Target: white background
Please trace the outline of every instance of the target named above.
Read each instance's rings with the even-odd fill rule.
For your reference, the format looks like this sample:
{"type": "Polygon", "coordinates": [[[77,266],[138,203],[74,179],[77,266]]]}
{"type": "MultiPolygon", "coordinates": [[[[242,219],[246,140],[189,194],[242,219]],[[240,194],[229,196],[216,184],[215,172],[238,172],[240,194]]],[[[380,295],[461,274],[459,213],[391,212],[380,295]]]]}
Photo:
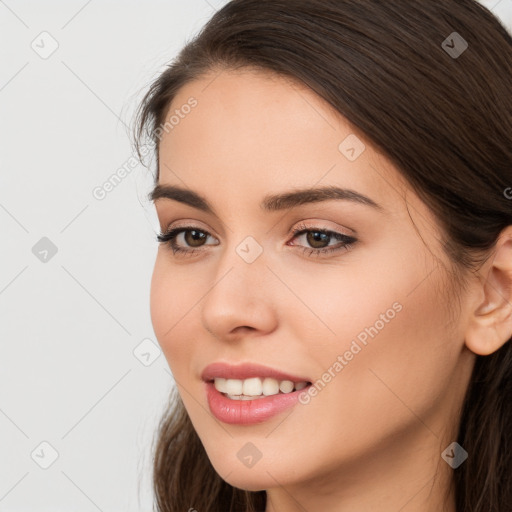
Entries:
{"type": "MultiPolygon", "coordinates": [[[[186,0],[148,1],[78,0],[37,2],[0,0],[0,348],[0,512],[42,511],[151,511],[153,500],[150,479],[150,443],[173,382],[166,360],[159,351],[152,328],[149,311],[149,287],[156,249],[156,216],[146,198],[153,177],[145,167],[127,164],[133,155],[127,132],[135,107],[149,84],[225,0],[186,0]],[[123,164],[131,172],[101,200],[95,198],[92,190],[103,185],[123,164]],[[45,236],[58,249],[55,255],[40,241],[45,236]],[[50,56],[44,54],[58,44],[50,56]]],[[[512,0],[482,0],[512,32],[512,0]]]]}

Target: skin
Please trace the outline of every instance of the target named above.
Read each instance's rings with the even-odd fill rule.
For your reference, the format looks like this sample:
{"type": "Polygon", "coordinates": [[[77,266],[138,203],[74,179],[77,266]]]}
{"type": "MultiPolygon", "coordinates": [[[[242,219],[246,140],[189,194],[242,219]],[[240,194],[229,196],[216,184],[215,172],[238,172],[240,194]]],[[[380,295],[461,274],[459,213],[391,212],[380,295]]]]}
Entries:
{"type": "MultiPolygon", "coordinates": [[[[210,235],[195,255],[174,255],[169,246],[159,245],[151,286],[151,316],[155,333],[174,376],[185,407],[216,471],[231,485],[247,490],[267,490],[267,512],[313,511],[454,512],[453,470],[440,455],[457,437],[460,409],[477,354],[491,354],[507,341],[512,331],[512,229],[506,230],[479,274],[471,276],[466,293],[458,292],[447,275],[450,263],[440,246],[440,227],[426,205],[416,196],[393,165],[366,138],[313,92],[288,80],[248,70],[214,72],[183,87],[170,105],[172,112],[193,96],[199,104],[160,141],[159,183],[183,186],[199,193],[215,208],[216,216],[167,198],[154,201],[161,228],[192,225],[210,235]],[[200,374],[205,366],[214,361],[259,363],[316,381],[346,352],[357,335],[372,325],[396,302],[403,307],[307,405],[300,404],[262,423],[246,426],[222,424],[210,413],[200,374]],[[330,200],[267,213],[258,206],[266,194],[320,185],[336,185],[362,193],[381,205],[383,211],[345,200],[330,200]],[[317,256],[301,250],[340,245],[333,237],[312,247],[305,234],[293,237],[290,230],[303,223],[310,229],[326,229],[357,237],[357,242],[349,249],[317,256]],[[366,150],[352,163],[337,148],[350,133],[365,143],[366,150]],[[249,235],[264,249],[261,255],[250,265],[239,256],[235,248],[249,235]],[[251,441],[263,455],[251,469],[240,462],[236,453],[251,441]],[[460,310],[454,308],[450,296],[459,294],[460,310]]],[[[191,250],[191,239],[180,234],[176,243],[191,250]]]]}

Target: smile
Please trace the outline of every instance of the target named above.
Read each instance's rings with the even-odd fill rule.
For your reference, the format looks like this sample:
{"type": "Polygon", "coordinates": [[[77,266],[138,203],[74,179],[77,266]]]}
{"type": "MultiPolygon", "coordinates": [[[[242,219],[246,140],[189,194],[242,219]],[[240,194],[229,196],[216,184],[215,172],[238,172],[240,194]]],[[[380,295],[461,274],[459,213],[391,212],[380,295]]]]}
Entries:
{"type": "Polygon", "coordinates": [[[295,382],[288,380],[279,381],[276,379],[268,377],[266,378],[255,377],[242,380],[236,379],[215,378],[214,383],[215,389],[229,398],[233,400],[244,400],[259,399],[268,396],[276,395],[281,393],[286,394],[303,389],[309,384],[305,381],[295,382]]]}
{"type": "Polygon", "coordinates": [[[204,383],[205,387],[206,397],[210,411],[219,421],[229,424],[248,425],[264,422],[299,403],[299,394],[307,391],[311,383],[308,383],[303,389],[287,392],[280,392],[268,396],[264,395],[254,396],[234,395],[230,396],[217,390],[214,382],[210,381],[204,383]]]}

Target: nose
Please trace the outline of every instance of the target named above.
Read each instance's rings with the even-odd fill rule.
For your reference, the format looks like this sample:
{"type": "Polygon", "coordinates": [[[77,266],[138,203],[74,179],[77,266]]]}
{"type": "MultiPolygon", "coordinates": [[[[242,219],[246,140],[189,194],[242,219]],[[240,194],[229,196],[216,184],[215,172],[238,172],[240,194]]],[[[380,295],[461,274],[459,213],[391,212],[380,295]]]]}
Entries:
{"type": "Polygon", "coordinates": [[[234,340],[251,332],[259,335],[272,332],[276,328],[277,322],[277,313],[276,302],[277,298],[276,281],[266,265],[265,251],[255,260],[250,263],[242,258],[234,248],[230,248],[221,256],[209,289],[202,303],[202,322],[206,330],[219,340],[234,340]]]}

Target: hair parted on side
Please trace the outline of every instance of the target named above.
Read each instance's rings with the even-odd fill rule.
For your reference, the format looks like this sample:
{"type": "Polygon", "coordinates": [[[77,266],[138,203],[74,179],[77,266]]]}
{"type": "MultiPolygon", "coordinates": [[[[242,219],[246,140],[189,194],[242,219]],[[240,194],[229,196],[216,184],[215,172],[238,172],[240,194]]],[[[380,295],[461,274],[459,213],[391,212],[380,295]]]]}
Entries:
{"type": "MultiPolygon", "coordinates": [[[[174,97],[183,86],[209,73],[248,67],[305,84],[356,127],[390,160],[434,214],[443,230],[444,248],[452,263],[457,282],[463,286],[465,276],[479,267],[494,246],[502,229],[512,224],[512,200],[503,192],[512,186],[512,37],[497,18],[475,0],[232,0],[219,10],[152,84],[141,102],[135,119],[134,140],[138,152],[143,139],[149,138],[158,156],[158,128],[163,125],[174,97]],[[455,31],[468,42],[468,49],[455,59],[442,48],[443,41],[455,31]]],[[[512,340],[490,356],[478,356],[461,414],[458,442],[469,453],[467,461],[454,471],[457,512],[511,512],[512,506],[512,340]]],[[[232,487],[215,472],[192,425],[179,395],[173,394],[156,433],[153,482],[158,512],[183,512],[192,508],[200,512],[265,512],[266,491],[250,492],[232,487]]]]}

